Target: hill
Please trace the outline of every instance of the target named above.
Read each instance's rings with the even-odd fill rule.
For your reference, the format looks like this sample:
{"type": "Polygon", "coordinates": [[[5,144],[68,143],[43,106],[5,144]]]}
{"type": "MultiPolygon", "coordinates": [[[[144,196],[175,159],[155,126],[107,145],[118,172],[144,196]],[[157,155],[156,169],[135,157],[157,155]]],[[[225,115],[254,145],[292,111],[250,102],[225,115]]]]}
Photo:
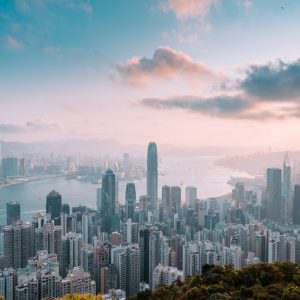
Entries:
{"type": "Polygon", "coordinates": [[[176,282],[170,286],[162,286],[152,291],[141,292],[136,296],[129,300],[223,300],[240,300],[244,299],[259,300],[265,300],[263,299],[273,300],[277,299],[292,300],[300,299],[300,266],[290,263],[279,263],[269,264],[263,263],[261,264],[252,265],[237,271],[231,267],[209,266],[204,266],[203,275],[199,275],[186,278],[184,282],[176,282]]]}

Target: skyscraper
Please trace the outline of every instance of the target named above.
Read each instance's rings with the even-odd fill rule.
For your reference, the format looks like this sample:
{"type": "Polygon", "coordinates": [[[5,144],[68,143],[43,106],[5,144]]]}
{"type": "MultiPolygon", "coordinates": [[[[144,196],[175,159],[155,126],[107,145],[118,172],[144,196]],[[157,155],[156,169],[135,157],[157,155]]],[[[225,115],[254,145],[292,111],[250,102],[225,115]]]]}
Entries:
{"type": "Polygon", "coordinates": [[[283,212],[282,189],[281,169],[272,168],[268,168],[270,169],[267,169],[267,173],[266,202],[266,209],[267,217],[271,220],[275,222],[279,222],[283,221],[284,217],[283,212]]]}
{"type": "Polygon", "coordinates": [[[284,161],[283,165],[282,192],[283,199],[284,205],[284,211],[285,221],[291,220],[293,216],[293,200],[291,196],[291,167],[289,163],[288,155],[286,155],[284,161]]]}
{"type": "Polygon", "coordinates": [[[116,268],[118,272],[119,278],[119,287],[126,292],[127,297],[133,296],[139,292],[140,274],[140,251],[137,244],[125,247],[117,247],[112,249],[112,261],[116,268]]]}
{"type": "Polygon", "coordinates": [[[117,200],[116,193],[116,179],[115,175],[112,170],[108,169],[105,173],[102,178],[101,201],[101,205],[102,227],[102,231],[111,233],[117,226],[117,224],[115,224],[117,220],[116,215],[117,200]]]}
{"type": "Polygon", "coordinates": [[[195,209],[196,205],[197,197],[197,188],[192,186],[187,186],[185,190],[185,203],[190,207],[194,209],[195,209]]]}
{"type": "Polygon", "coordinates": [[[158,166],[157,151],[157,147],[155,143],[154,142],[150,142],[148,146],[147,157],[147,194],[150,199],[151,203],[151,208],[155,214],[156,215],[157,215],[158,209],[158,166]]]}
{"type": "Polygon", "coordinates": [[[300,185],[295,185],[294,191],[293,204],[293,223],[296,225],[300,225],[300,185]]]}
{"type": "Polygon", "coordinates": [[[53,190],[47,195],[46,202],[46,213],[49,214],[50,214],[52,220],[53,219],[54,220],[56,225],[59,225],[60,223],[60,216],[62,209],[62,199],[61,195],[57,192],[53,190]]]}
{"type": "Polygon", "coordinates": [[[7,225],[11,225],[16,223],[19,219],[20,221],[20,203],[14,202],[8,202],[6,205],[6,211],[7,221],[7,225]]]}
{"type": "Polygon", "coordinates": [[[134,216],[134,212],[136,203],[136,195],[135,184],[133,183],[127,183],[126,188],[126,193],[125,198],[126,204],[126,218],[129,219],[129,218],[133,220],[134,216]]]}

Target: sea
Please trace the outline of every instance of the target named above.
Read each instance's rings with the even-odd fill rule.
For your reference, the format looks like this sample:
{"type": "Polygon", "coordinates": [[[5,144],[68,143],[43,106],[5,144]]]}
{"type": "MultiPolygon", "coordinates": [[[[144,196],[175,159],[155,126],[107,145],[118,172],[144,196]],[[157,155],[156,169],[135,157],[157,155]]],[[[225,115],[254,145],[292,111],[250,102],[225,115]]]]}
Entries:
{"type": "MultiPolygon", "coordinates": [[[[46,204],[46,196],[50,191],[55,190],[59,192],[62,196],[63,203],[67,203],[72,207],[82,205],[92,208],[96,208],[96,196],[99,185],[86,182],[79,181],[75,179],[68,180],[62,177],[53,178],[19,184],[0,188],[0,225],[4,225],[6,221],[6,203],[10,201],[19,201],[21,208],[21,218],[26,221],[31,220],[32,215],[38,212],[45,210],[46,204]]],[[[216,165],[215,162],[220,157],[205,156],[193,157],[169,157],[160,159],[159,164],[159,196],[163,185],[176,185],[182,187],[182,201],[184,201],[184,188],[187,186],[195,186],[198,190],[198,198],[203,199],[220,196],[229,193],[232,188],[228,183],[230,177],[245,177],[249,175],[216,165]]],[[[137,197],[145,194],[146,190],[146,178],[135,181],[137,197]]],[[[118,181],[118,199],[120,203],[124,203],[126,182],[118,181]]]]}

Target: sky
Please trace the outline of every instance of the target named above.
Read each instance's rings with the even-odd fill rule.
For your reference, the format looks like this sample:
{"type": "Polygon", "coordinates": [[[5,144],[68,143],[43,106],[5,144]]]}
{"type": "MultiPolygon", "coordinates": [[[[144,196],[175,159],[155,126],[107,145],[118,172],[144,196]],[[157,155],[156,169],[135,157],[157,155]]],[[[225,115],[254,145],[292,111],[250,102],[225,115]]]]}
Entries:
{"type": "Polygon", "coordinates": [[[0,139],[29,142],[36,141],[74,139],[112,139],[124,144],[144,144],[153,139],[156,143],[192,148],[207,146],[271,147],[275,149],[300,149],[300,113],[300,1],[295,0],[65,0],[0,0],[0,139]]]}

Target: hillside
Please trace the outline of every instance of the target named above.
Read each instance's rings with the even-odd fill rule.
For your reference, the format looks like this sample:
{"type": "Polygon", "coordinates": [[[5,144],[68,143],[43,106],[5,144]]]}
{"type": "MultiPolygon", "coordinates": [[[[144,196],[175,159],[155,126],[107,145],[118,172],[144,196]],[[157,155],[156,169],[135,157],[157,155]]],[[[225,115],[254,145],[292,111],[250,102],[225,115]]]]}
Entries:
{"type": "Polygon", "coordinates": [[[148,291],[139,293],[136,297],[131,298],[130,300],[205,300],[209,299],[214,300],[239,300],[241,299],[262,300],[266,299],[271,300],[279,299],[292,300],[300,299],[300,266],[289,263],[276,263],[274,264],[262,264],[252,265],[238,271],[233,270],[231,267],[221,267],[217,266],[213,267],[206,266],[202,276],[195,276],[187,278],[184,282],[175,282],[171,287],[161,286],[152,292],[148,291]]]}

